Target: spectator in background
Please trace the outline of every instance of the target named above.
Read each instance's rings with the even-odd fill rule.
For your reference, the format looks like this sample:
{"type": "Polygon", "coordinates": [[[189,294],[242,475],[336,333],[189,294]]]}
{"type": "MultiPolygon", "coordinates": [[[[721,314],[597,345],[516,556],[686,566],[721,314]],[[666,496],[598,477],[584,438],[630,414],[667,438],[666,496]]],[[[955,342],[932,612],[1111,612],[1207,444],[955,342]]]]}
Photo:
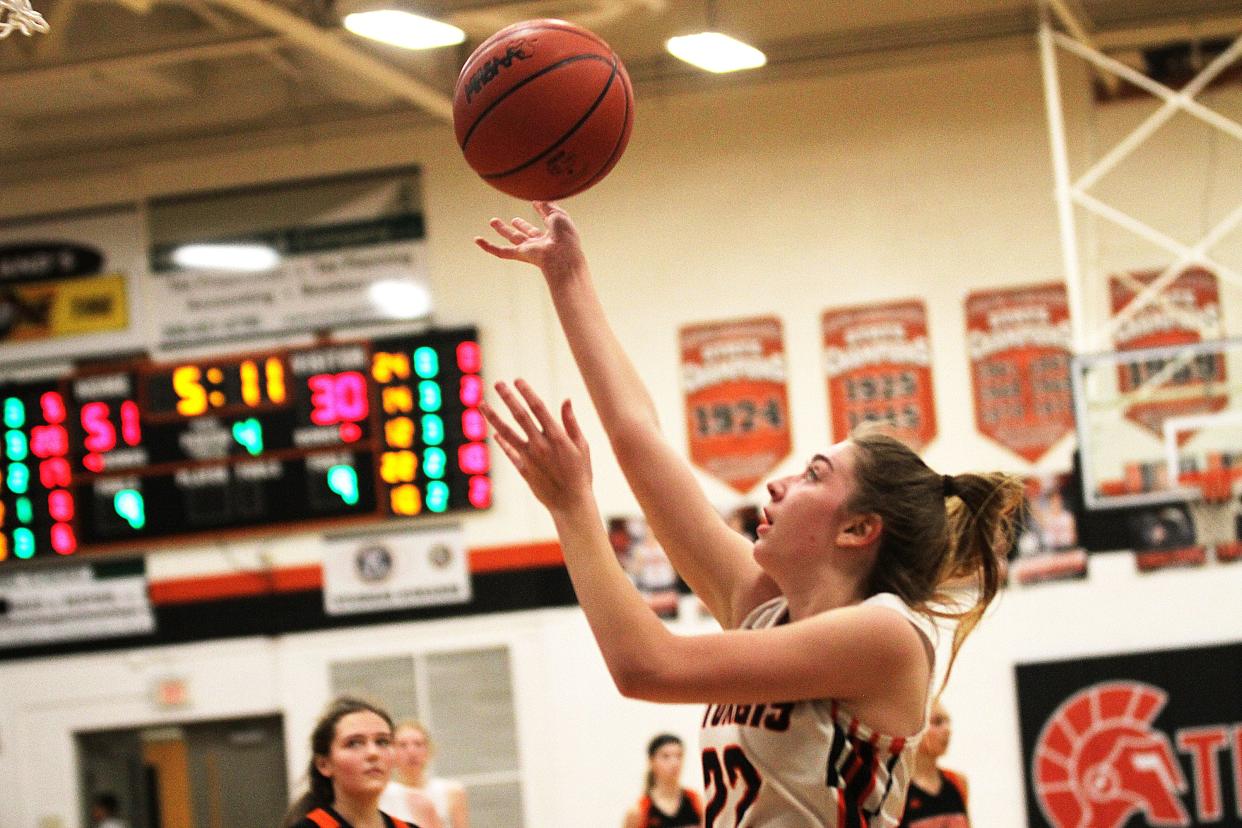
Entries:
{"type": "Polygon", "coordinates": [[[427,823],[445,828],[469,828],[468,800],[464,786],[459,782],[429,775],[426,770],[435,749],[427,730],[420,722],[408,720],[400,723],[395,730],[396,759],[393,777],[385,790],[380,804],[383,810],[399,816],[404,812],[413,814],[422,802],[430,802],[439,823],[427,823]]]}
{"type": "Polygon", "coordinates": [[[664,733],[653,738],[647,748],[648,768],[644,795],[627,813],[622,828],[675,828],[679,826],[701,826],[703,822],[703,808],[699,796],[694,792],[681,786],[680,782],[684,753],[683,741],[675,735],[664,733]]]}
{"type": "Polygon", "coordinates": [[[381,708],[356,698],[342,697],[332,702],[317,722],[311,736],[311,757],[308,770],[309,789],[290,808],[282,822],[283,828],[420,828],[417,824],[404,821],[380,810],[379,801],[390,776],[394,761],[393,728],[390,716],[381,708]]]}
{"type": "Polygon", "coordinates": [[[951,719],[943,705],[936,700],[929,717],[927,728],[919,745],[901,828],[970,828],[967,810],[968,791],[965,776],[939,767],[938,762],[948,748],[951,734],[951,719]]]}
{"type": "Polygon", "coordinates": [[[128,828],[127,824],[119,818],[119,805],[117,797],[109,792],[101,792],[93,797],[90,809],[91,824],[95,828],[128,828]]]}

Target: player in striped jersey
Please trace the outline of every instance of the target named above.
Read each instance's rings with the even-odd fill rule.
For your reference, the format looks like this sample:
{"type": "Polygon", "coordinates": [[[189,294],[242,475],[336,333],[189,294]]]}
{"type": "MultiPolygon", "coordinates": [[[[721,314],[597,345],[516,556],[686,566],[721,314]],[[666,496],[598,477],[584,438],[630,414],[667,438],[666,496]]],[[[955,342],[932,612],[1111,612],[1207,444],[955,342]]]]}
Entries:
{"type": "Polygon", "coordinates": [[[606,322],[573,221],[555,204],[535,203],[544,228],[520,219],[490,222],[507,246],[477,238],[475,243],[496,257],[532,263],[541,269],[565,334],[619,463],[654,533],[678,571],[725,628],[722,634],[675,636],[653,615],[618,566],[594,500],[589,449],[569,402],[555,416],[525,382],[496,386],[515,426],[485,406],[500,446],[553,517],[577,595],[615,682],[624,695],[655,701],[709,703],[702,735],[706,827],[896,826],[900,818],[918,737],[924,728],[933,672],[932,607],[943,607],[958,619],[952,653],[977,621],[999,587],[1000,555],[1009,547],[1007,523],[1022,496],[1019,482],[1003,475],[936,475],[910,448],[878,433],[858,434],[815,455],[801,472],[771,482],[759,538],[753,543],[729,529],[698,484],[689,465],[664,438],[643,381],[606,322]],[[954,609],[941,586],[965,576],[977,582],[977,600],[954,609]]]}

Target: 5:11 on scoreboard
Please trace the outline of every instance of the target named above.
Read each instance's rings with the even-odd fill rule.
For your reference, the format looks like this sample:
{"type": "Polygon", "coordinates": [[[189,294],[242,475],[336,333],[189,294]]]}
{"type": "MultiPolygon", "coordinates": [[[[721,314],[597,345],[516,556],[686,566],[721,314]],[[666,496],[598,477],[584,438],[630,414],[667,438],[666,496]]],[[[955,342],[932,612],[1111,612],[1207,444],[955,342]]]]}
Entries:
{"type": "Polygon", "coordinates": [[[234,534],[327,521],[378,519],[488,508],[492,499],[486,423],[478,407],[482,399],[481,356],[475,329],[464,328],[359,342],[337,343],[167,364],[138,362],[31,382],[0,384],[3,451],[0,460],[0,564],[222,533],[234,534]]]}

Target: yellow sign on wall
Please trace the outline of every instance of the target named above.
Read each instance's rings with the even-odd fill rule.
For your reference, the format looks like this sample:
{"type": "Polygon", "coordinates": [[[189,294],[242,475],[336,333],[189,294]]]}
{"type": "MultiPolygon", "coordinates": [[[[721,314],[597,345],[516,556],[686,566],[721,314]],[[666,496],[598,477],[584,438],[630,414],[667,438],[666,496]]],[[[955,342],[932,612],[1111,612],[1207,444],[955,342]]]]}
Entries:
{"type": "Polygon", "coordinates": [[[127,329],[129,316],[124,274],[105,274],[101,275],[6,286],[0,289],[0,341],[28,341],[127,329]]]}

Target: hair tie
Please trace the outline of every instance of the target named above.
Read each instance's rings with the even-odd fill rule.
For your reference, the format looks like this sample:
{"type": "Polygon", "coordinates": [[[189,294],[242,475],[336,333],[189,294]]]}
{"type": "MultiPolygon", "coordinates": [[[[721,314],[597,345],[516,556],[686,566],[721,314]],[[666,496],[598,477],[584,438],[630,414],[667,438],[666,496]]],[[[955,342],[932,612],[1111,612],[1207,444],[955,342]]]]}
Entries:
{"type": "Polygon", "coordinates": [[[957,487],[954,477],[950,475],[941,475],[943,495],[946,497],[950,497],[957,494],[957,487]]]}

